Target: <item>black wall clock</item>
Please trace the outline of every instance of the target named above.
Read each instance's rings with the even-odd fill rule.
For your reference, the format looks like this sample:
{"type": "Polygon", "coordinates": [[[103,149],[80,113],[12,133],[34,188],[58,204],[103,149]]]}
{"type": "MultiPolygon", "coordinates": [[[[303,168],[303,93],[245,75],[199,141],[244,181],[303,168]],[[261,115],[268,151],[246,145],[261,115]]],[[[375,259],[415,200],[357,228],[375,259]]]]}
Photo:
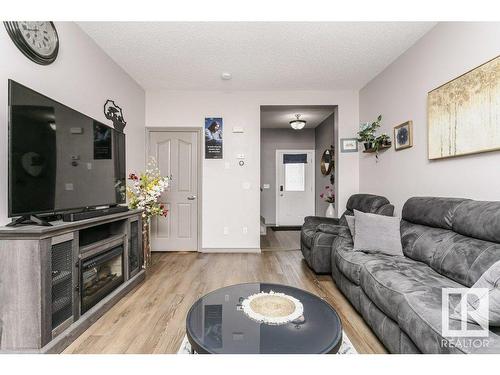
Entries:
{"type": "Polygon", "coordinates": [[[4,23],[8,33],[14,43],[23,54],[36,63],[43,65],[51,64],[57,58],[59,47],[59,41],[57,32],[53,22],[47,21],[11,21],[4,23]]]}

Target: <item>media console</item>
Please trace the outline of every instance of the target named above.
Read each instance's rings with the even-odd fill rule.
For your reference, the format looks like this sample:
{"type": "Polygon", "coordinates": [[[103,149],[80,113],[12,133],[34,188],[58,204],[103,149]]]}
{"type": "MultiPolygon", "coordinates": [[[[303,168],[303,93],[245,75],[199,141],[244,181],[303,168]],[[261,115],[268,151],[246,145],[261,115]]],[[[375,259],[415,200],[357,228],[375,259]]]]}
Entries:
{"type": "Polygon", "coordinates": [[[142,265],[141,210],[131,210],[72,222],[56,221],[50,226],[31,225],[0,228],[0,352],[11,352],[58,353],[62,351],[121,298],[146,277],[142,265]]]}

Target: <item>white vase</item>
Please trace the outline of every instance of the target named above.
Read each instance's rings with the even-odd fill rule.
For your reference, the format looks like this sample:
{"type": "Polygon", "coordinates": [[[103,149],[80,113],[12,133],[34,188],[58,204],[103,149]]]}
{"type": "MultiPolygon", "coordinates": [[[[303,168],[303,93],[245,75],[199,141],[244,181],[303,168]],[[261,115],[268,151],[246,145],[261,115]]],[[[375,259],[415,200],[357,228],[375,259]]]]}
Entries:
{"type": "Polygon", "coordinates": [[[334,218],[335,213],[334,211],[334,207],[332,203],[329,203],[328,207],[326,211],[325,216],[329,218],[334,218]]]}

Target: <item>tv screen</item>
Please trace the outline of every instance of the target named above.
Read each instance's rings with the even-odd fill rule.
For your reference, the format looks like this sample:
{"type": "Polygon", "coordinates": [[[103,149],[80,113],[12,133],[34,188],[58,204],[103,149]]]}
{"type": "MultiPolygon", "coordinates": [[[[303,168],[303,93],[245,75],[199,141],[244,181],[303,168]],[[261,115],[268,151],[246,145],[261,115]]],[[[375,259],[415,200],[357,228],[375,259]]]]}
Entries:
{"type": "Polygon", "coordinates": [[[116,130],[24,86],[9,79],[9,217],[17,216],[65,211],[101,206],[113,205],[125,202],[125,135],[116,130]]]}

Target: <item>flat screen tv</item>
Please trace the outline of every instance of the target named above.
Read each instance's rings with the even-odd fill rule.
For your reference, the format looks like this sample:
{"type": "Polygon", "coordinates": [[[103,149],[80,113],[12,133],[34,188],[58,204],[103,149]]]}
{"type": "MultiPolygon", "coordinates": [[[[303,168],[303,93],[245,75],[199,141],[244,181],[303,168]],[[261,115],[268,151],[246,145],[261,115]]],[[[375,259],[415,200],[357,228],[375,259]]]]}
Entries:
{"type": "Polygon", "coordinates": [[[9,158],[8,211],[9,217],[21,216],[77,210],[102,206],[111,206],[125,202],[125,135],[112,128],[14,81],[9,80],[9,158]]]}

